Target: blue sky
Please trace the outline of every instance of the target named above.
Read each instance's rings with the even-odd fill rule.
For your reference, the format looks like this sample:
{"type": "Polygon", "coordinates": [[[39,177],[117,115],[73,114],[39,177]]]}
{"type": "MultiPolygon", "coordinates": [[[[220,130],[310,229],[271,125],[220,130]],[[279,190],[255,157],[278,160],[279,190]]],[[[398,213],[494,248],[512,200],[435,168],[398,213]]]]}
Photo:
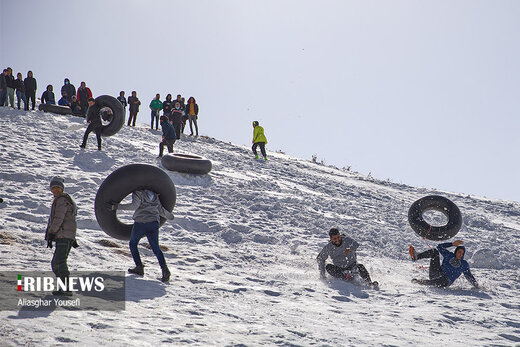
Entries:
{"type": "Polygon", "coordinates": [[[156,93],[196,97],[200,107],[199,125],[202,134],[239,144],[250,144],[252,120],[259,120],[268,138],[268,150],[282,150],[288,154],[307,159],[315,154],[326,163],[401,183],[520,202],[519,167],[517,158],[520,100],[520,73],[517,65],[520,60],[520,2],[514,1],[246,1],[64,1],[0,0],[0,63],[24,74],[31,69],[39,83],[38,97],[49,83],[58,91],[66,76],[77,86],[84,80],[95,95],[137,92],[143,104],[139,117],[140,122],[149,123],[149,103],[156,93]]]}

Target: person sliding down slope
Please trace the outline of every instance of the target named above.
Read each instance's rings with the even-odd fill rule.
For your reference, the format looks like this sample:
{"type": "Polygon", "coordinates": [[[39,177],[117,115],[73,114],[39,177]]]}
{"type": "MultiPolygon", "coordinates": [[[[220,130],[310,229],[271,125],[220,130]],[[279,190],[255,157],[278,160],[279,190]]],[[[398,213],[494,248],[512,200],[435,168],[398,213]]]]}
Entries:
{"type": "Polygon", "coordinates": [[[424,285],[428,285],[440,287],[448,287],[463,273],[468,281],[476,288],[478,288],[478,284],[470,271],[469,264],[463,259],[465,252],[465,248],[462,240],[458,240],[451,243],[443,243],[438,245],[436,249],[431,249],[421,253],[417,254],[413,246],[410,246],[409,252],[413,262],[420,259],[430,258],[429,279],[412,279],[412,283],[416,283],[424,285]],[[457,247],[453,253],[447,250],[447,248],[452,246],[457,247]],[[443,261],[441,266],[440,259],[440,254],[443,254],[443,261]]]}
{"type": "Polygon", "coordinates": [[[357,263],[357,258],[356,251],[359,246],[358,242],[346,236],[340,235],[339,230],[333,227],[329,232],[330,241],[317,256],[321,279],[325,279],[325,270],[333,277],[343,279],[350,281],[356,273],[370,285],[375,287],[379,286],[377,281],[372,282],[369,274],[364,265],[357,263]],[[325,261],[329,256],[332,260],[333,264],[329,264],[325,265],[325,261]]]}

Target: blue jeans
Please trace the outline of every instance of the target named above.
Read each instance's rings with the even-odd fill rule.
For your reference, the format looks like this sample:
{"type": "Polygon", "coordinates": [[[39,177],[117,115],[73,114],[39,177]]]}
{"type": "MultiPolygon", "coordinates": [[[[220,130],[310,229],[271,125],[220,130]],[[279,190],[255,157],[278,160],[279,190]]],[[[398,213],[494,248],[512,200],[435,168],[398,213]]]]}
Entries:
{"type": "Polygon", "coordinates": [[[26,97],[25,93],[18,91],[16,91],[17,101],[17,106],[19,110],[20,108],[20,103],[22,99],[24,103],[24,110],[28,110],[27,98],[26,97]]]}
{"type": "Polygon", "coordinates": [[[159,235],[159,222],[155,221],[153,222],[145,223],[141,223],[135,222],[132,228],[130,240],[129,244],[132,256],[136,265],[141,266],[143,265],[140,256],[139,252],[137,247],[140,240],[145,234],[152,249],[152,250],[156,256],[161,267],[165,266],[166,264],[164,256],[159,246],[158,233],[159,235]]]}
{"type": "Polygon", "coordinates": [[[157,131],[158,127],[159,115],[159,110],[155,111],[156,110],[152,110],[151,113],[151,129],[153,129],[154,119],[155,121],[155,128],[157,131]]]}

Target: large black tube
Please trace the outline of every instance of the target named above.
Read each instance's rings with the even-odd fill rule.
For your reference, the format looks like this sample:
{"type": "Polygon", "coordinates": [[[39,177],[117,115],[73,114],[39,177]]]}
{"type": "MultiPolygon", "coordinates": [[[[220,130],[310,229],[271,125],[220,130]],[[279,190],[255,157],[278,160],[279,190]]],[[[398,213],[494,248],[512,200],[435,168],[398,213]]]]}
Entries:
{"type": "MultiPolygon", "coordinates": [[[[171,212],[175,204],[176,198],[176,190],[174,185],[169,176],[161,169],[157,167],[145,164],[132,164],[122,167],[111,173],[101,184],[96,195],[95,202],[95,210],[96,218],[102,230],[110,236],[122,240],[129,240],[131,234],[132,224],[126,224],[121,222],[117,217],[116,211],[108,208],[109,203],[120,203],[123,199],[134,191],[138,190],[147,189],[157,193],[162,204],[165,209],[171,212]]],[[[165,223],[165,219],[161,217],[161,225],[165,223]]]]}
{"type": "Polygon", "coordinates": [[[121,103],[115,98],[111,96],[107,95],[101,95],[94,99],[96,103],[100,108],[109,107],[112,111],[112,116],[108,125],[103,125],[101,133],[102,136],[107,137],[111,136],[117,133],[121,129],[124,124],[125,120],[125,116],[123,107],[121,103]]]}
{"type": "Polygon", "coordinates": [[[209,173],[212,168],[212,164],[210,160],[195,155],[189,154],[171,153],[173,154],[168,154],[162,157],[161,162],[163,167],[171,171],[203,175],[209,173]]]}
{"type": "Polygon", "coordinates": [[[414,202],[411,206],[408,213],[408,221],[413,230],[420,236],[429,240],[436,241],[446,240],[456,236],[462,225],[462,217],[459,208],[450,200],[442,196],[431,195],[422,198],[414,202]],[[446,225],[442,226],[432,226],[423,219],[423,214],[430,210],[434,210],[442,213],[447,217],[448,221],[446,225]]]}
{"type": "Polygon", "coordinates": [[[67,106],[63,106],[52,104],[40,104],[37,108],[41,111],[53,113],[62,115],[66,115],[73,114],[73,112],[71,108],[67,106]]]}

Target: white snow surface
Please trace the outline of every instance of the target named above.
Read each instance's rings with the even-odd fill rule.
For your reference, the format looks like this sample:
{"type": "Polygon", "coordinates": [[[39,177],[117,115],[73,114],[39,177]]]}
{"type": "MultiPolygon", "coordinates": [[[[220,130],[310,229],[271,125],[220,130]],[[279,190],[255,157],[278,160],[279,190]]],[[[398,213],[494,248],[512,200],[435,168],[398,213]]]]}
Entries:
{"type": "MultiPolygon", "coordinates": [[[[128,345],[151,346],[159,344],[186,345],[205,345],[374,346],[442,345],[459,346],[510,346],[520,344],[520,204],[397,184],[271,152],[268,162],[254,161],[250,148],[206,137],[195,138],[185,137],[174,145],[174,151],[200,155],[212,160],[213,168],[209,175],[197,176],[166,171],[177,188],[177,201],[174,211],[175,219],[161,227],[160,238],[172,275],[169,285],[159,282],[160,268],[155,257],[143,239],[139,247],[147,271],[143,278],[126,275],[126,310],[121,312],[58,310],[48,312],[0,311],[0,345],[128,345]],[[475,290],[462,276],[448,289],[429,288],[409,283],[413,277],[427,278],[427,270],[410,261],[407,249],[411,243],[420,251],[429,247],[411,229],[407,221],[408,208],[417,199],[428,194],[440,194],[454,201],[462,211],[464,223],[456,238],[465,240],[466,257],[481,288],[475,290]],[[328,229],[335,227],[359,242],[358,259],[381,285],[378,291],[359,284],[319,279],[315,256],[328,241],[328,229]]],[[[74,198],[79,208],[77,237],[81,248],[71,250],[69,261],[70,270],[125,270],[134,265],[126,242],[111,238],[99,228],[93,206],[98,186],[115,169],[131,163],[145,163],[162,167],[157,157],[160,133],[143,124],[133,128],[125,125],[119,133],[103,140],[103,151],[97,151],[94,133],[90,135],[86,151],[78,148],[86,126],[82,118],[0,108],[0,195],[5,201],[0,206],[0,267],[1,271],[50,270],[51,252],[43,240],[52,198],[48,186],[51,176],[59,175],[65,178],[66,191],[74,198]],[[100,240],[113,240],[119,247],[105,247],[100,240]]]]}

